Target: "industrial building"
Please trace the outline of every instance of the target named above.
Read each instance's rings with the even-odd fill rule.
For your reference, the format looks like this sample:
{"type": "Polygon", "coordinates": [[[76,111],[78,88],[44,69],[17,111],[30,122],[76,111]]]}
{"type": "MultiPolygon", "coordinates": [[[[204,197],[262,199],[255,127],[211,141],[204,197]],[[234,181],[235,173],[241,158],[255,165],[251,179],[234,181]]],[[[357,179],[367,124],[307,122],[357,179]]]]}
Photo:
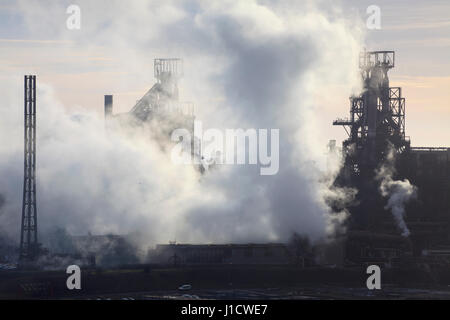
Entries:
{"type": "MultiPolygon", "coordinates": [[[[149,263],[194,265],[201,264],[290,264],[310,265],[331,263],[324,257],[325,250],[330,252],[337,264],[348,266],[375,264],[393,267],[409,264],[444,265],[450,266],[450,156],[450,148],[413,147],[407,134],[405,122],[406,104],[400,87],[390,87],[388,73],[395,65],[395,53],[391,51],[366,51],[360,54],[359,66],[361,70],[363,89],[360,95],[350,97],[350,118],[336,120],[332,124],[344,127],[349,136],[342,144],[343,166],[334,183],[334,188],[349,188],[357,190],[356,199],[347,209],[349,213],[344,234],[336,234],[332,246],[321,246],[314,251],[315,259],[305,252],[292,253],[288,246],[283,244],[161,244],[147,253],[149,263]],[[380,191],[380,171],[384,166],[391,166],[389,179],[410,185],[416,194],[400,200],[397,208],[392,206],[392,193],[397,192],[395,182],[387,194],[380,191]],[[402,229],[399,220],[403,220],[406,231],[402,229]],[[395,215],[392,210],[400,210],[400,214],[395,215]]],[[[178,81],[183,75],[183,65],[181,59],[154,59],[154,74],[157,81],[128,113],[113,114],[113,95],[105,95],[105,110],[106,130],[112,130],[118,127],[134,130],[142,129],[164,149],[171,145],[171,132],[177,128],[185,128],[193,131],[195,117],[192,103],[181,102],[179,98],[178,81]]],[[[25,148],[23,204],[20,250],[20,260],[23,267],[42,253],[37,237],[36,189],[35,185],[36,151],[36,76],[25,76],[25,148]]],[[[135,251],[121,236],[85,236],[72,238],[76,254],[80,253],[92,263],[109,264],[113,261],[121,263],[136,263],[138,259],[127,251],[135,251]]],[[[191,148],[193,157],[201,158],[200,142],[193,140],[191,148]]],[[[338,152],[335,143],[329,143],[330,152],[338,152]]],[[[331,206],[337,211],[341,209],[340,204],[331,202],[331,206]]],[[[200,164],[199,171],[205,172],[200,164]]]]}
{"type": "Polygon", "coordinates": [[[210,264],[287,264],[292,262],[291,254],[285,244],[272,243],[264,244],[200,244],[196,245],[192,244],[158,244],[156,248],[149,251],[149,260],[153,263],[181,265],[210,264]]]}
{"type": "Polygon", "coordinates": [[[70,241],[73,247],[74,252],[82,257],[87,261],[89,265],[109,266],[113,266],[131,264],[135,264],[139,262],[139,259],[136,254],[138,250],[133,244],[133,243],[128,237],[119,235],[93,235],[89,234],[84,236],[71,236],[70,241]]]}
{"type": "MultiPolygon", "coordinates": [[[[390,87],[388,73],[395,65],[395,51],[361,52],[359,64],[363,83],[363,90],[360,95],[350,97],[350,118],[334,120],[333,125],[343,126],[348,134],[348,139],[343,142],[342,149],[344,164],[335,182],[335,187],[344,187],[357,189],[357,195],[353,205],[348,208],[350,216],[347,222],[347,232],[344,237],[345,261],[350,264],[382,263],[386,265],[421,259],[437,255],[442,263],[450,263],[450,199],[450,148],[413,147],[405,129],[405,120],[406,106],[401,87],[390,87]],[[390,198],[380,192],[380,169],[392,164],[390,180],[412,185],[417,195],[409,200],[390,198]],[[402,234],[396,219],[404,219],[406,233],[402,234]],[[394,200],[399,200],[398,207],[391,208],[394,200]],[[397,210],[395,219],[392,210],[397,210]]],[[[393,183],[391,193],[399,191],[393,183]]]]}
{"type": "MultiPolygon", "coordinates": [[[[149,137],[158,142],[161,148],[165,150],[175,142],[171,140],[172,131],[181,128],[189,131],[193,138],[190,147],[192,157],[198,157],[196,163],[200,163],[201,154],[199,141],[194,136],[194,121],[195,119],[193,102],[180,101],[178,83],[183,75],[183,60],[176,58],[170,58],[168,59],[154,59],[154,75],[156,82],[147,92],[128,112],[115,114],[113,112],[113,95],[105,95],[105,113],[106,127],[112,131],[113,127],[128,130],[142,129],[149,137]]],[[[199,170],[203,171],[203,167],[199,165],[199,170]]]]}

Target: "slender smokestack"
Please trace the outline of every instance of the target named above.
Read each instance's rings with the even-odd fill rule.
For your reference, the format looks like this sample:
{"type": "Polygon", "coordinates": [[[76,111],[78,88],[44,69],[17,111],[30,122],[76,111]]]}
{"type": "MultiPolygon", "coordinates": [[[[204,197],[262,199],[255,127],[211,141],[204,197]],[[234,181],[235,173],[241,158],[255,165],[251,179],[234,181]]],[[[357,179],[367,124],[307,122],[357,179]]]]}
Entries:
{"type": "Polygon", "coordinates": [[[104,99],[105,117],[106,119],[111,116],[112,116],[113,108],[113,95],[106,95],[105,94],[104,99]]]}

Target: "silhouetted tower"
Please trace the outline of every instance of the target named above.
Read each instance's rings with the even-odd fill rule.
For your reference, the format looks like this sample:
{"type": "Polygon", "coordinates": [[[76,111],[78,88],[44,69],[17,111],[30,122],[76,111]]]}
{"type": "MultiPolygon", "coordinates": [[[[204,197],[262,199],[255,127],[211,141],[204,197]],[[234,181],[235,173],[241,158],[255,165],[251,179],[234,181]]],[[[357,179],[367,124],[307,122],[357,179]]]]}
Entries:
{"type": "Polygon", "coordinates": [[[343,142],[343,150],[345,157],[346,178],[357,177],[368,179],[374,174],[374,169],[385,159],[389,145],[398,153],[402,153],[410,148],[410,143],[405,134],[405,99],[401,96],[401,87],[389,87],[388,71],[394,67],[395,55],[393,51],[377,51],[367,52],[361,52],[359,64],[363,83],[363,90],[361,94],[350,98],[350,119],[337,119],[333,124],[344,126],[350,138],[343,142]]]}
{"type": "Polygon", "coordinates": [[[344,159],[344,165],[336,181],[337,185],[356,188],[358,192],[357,200],[361,204],[353,209],[351,218],[357,227],[365,229],[376,226],[385,220],[379,218],[385,203],[379,194],[379,183],[376,179],[377,168],[384,163],[389,152],[393,150],[396,158],[400,159],[410,151],[410,140],[405,135],[405,100],[402,96],[401,87],[390,87],[388,71],[395,67],[395,51],[365,51],[360,54],[359,65],[361,72],[363,88],[361,94],[350,97],[350,117],[346,119],[338,119],[332,124],[343,126],[346,130],[349,136],[343,143],[342,148],[344,159]]]}
{"type": "Polygon", "coordinates": [[[36,258],[38,250],[37,223],[36,194],[36,182],[35,178],[36,168],[36,76],[25,76],[24,89],[24,173],[23,198],[21,232],[20,251],[20,261],[30,261],[36,258]]]}

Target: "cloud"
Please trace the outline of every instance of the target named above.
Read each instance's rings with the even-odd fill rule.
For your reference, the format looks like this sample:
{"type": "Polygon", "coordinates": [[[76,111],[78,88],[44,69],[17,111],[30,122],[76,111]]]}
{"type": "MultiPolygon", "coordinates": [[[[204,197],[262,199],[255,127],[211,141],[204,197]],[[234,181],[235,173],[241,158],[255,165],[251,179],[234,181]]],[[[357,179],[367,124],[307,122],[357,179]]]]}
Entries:
{"type": "MultiPolygon", "coordinates": [[[[343,85],[350,90],[358,81],[356,62],[360,47],[361,31],[337,13],[324,12],[310,4],[304,5],[290,1],[264,3],[256,1],[130,1],[78,1],[82,11],[82,28],[78,34],[56,27],[62,18],[49,19],[48,14],[59,14],[62,4],[52,6],[51,12],[45,12],[26,1],[20,8],[31,34],[44,34],[56,41],[75,41],[74,50],[81,50],[87,54],[103,47],[120,66],[113,67],[136,75],[129,84],[149,82],[151,60],[155,57],[182,57],[185,62],[185,78],[181,86],[181,96],[196,103],[197,118],[209,127],[222,129],[235,128],[280,129],[280,170],[278,175],[263,177],[256,166],[223,166],[202,176],[192,167],[171,165],[170,154],[163,153],[158,145],[142,134],[124,135],[117,131],[105,132],[103,117],[93,110],[84,108],[66,109],[51,87],[38,80],[38,213],[42,233],[56,225],[66,227],[71,233],[126,233],[138,230],[145,233],[145,244],[175,240],[186,242],[232,242],[287,241],[293,232],[306,234],[313,238],[325,237],[329,223],[329,208],[324,199],[324,193],[330,186],[320,182],[324,175],[325,147],[319,128],[322,124],[321,106],[316,104],[314,97],[326,93],[327,86],[343,85]]],[[[20,115],[22,81],[17,77],[0,79],[10,84],[0,89],[7,97],[0,111],[0,141],[10,147],[1,147],[0,174],[7,183],[1,185],[0,190],[9,205],[4,222],[9,224],[13,233],[18,230],[17,217],[20,211],[22,172],[22,119],[20,115]]]]}

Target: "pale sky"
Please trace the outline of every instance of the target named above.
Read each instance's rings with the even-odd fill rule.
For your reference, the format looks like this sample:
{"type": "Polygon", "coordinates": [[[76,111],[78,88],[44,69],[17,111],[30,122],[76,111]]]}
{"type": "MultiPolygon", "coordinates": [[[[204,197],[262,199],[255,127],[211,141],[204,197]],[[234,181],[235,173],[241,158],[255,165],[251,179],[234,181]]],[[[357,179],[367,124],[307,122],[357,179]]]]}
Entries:
{"type": "MultiPolygon", "coordinates": [[[[67,16],[65,8],[77,1],[23,1],[1,0],[0,5],[0,77],[15,81],[26,73],[37,74],[39,81],[52,85],[56,95],[66,107],[81,106],[103,112],[103,94],[115,94],[115,111],[128,111],[153,83],[152,59],[171,50],[170,45],[162,44],[161,52],[148,52],[148,63],[142,63],[142,59],[135,59],[140,62],[133,64],[134,57],[144,55],[139,50],[144,42],[142,34],[145,30],[129,30],[131,38],[140,44],[133,48],[124,46],[120,52],[112,51],[106,44],[109,36],[94,21],[100,18],[105,27],[117,23],[123,24],[125,28],[127,21],[108,11],[108,6],[98,8],[97,1],[82,6],[82,29],[77,31],[70,31],[65,28],[67,16]],[[90,42],[93,33],[97,37],[90,42]]],[[[352,17],[357,15],[363,19],[367,18],[366,9],[369,5],[378,5],[381,10],[381,30],[366,30],[365,45],[368,50],[394,50],[396,54],[396,67],[390,71],[391,86],[401,86],[406,100],[407,119],[406,124],[407,135],[411,137],[413,146],[450,146],[450,4],[449,0],[415,1],[382,1],[340,0],[344,16],[352,17]]],[[[330,125],[326,130],[327,135],[340,141],[346,137],[342,128],[330,126],[334,118],[348,116],[348,92],[340,92],[331,98],[325,99],[324,116],[330,125]]],[[[152,30],[152,21],[142,21],[142,26],[148,26],[145,32],[164,32],[164,30],[152,30]]],[[[163,10],[154,16],[165,15],[176,16],[176,12],[167,13],[163,10]]],[[[329,2],[320,0],[320,6],[327,10],[329,2]]],[[[134,6],[130,5],[131,13],[134,6]]]]}
{"type": "Polygon", "coordinates": [[[366,43],[369,50],[394,50],[396,54],[396,66],[390,73],[391,86],[400,86],[406,99],[406,127],[407,135],[411,136],[412,146],[450,146],[450,1],[445,0],[417,1],[402,0],[392,1],[376,1],[346,0],[342,2],[355,8],[363,14],[368,6],[372,4],[378,5],[381,10],[381,30],[370,30],[367,34],[366,43]]]}

